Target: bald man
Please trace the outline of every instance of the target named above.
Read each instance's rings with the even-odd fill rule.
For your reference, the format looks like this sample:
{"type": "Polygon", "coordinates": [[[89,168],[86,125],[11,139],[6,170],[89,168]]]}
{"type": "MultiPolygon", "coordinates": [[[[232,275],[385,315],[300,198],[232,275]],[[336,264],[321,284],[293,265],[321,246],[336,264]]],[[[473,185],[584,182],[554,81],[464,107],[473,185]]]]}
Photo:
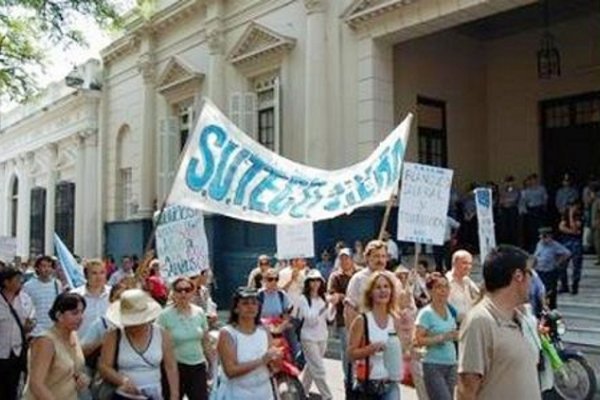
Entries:
{"type": "Polygon", "coordinates": [[[473,263],[473,257],[467,250],[457,250],[452,257],[452,269],[446,273],[446,277],[449,283],[450,291],[448,302],[458,311],[458,320],[461,321],[477,300],[480,294],[480,290],[470,277],[473,263]]]}

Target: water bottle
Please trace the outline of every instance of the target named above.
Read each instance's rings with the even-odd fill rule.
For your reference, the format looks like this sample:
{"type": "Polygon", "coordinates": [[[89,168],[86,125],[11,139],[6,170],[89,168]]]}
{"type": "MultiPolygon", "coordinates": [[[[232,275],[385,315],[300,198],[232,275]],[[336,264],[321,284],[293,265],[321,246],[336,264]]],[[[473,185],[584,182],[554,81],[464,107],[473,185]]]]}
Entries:
{"type": "Polygon", "coordinates": [[[388,373],[389,379],[395,381],[400,381],[402,378],[402,360],[403,356],[401,344],[399,338],[395,332],[389,334],[383,354],[383,359],[385,368],[388,373]]]}

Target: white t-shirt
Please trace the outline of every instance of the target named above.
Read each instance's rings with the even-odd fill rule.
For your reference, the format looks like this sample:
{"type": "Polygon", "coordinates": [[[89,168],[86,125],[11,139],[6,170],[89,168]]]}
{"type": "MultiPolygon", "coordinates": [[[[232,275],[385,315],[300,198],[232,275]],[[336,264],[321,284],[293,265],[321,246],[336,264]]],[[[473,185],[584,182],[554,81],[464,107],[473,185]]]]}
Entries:
{"type": "Polygon", "coordinates": [[[473,306],[479,296],[479,289],[475,283],[467,276],[464,277],[461,285],[454,277],[451,271],[447,272],[446,277],[449,283],[449,294],[448,303],[455,307],[459,315],[464,316],[473,306]]]}
{"type": "MultiPolygon", "coordinates": [[[[300,306],[300,302],[302,294],[304,282],[305,274],[308,268],[306,268],[299,272],[296,278],[289,286],[286,291],[289,298],[295,309],[292,314],[295,314],[300,306]]],[[[279,280],[278,284],[280,288],[283,288],[292,280],[293,268],[290,266],[283,268],[279,273],[279,280]]]]}
{"type": "Polygon", "coordinates": [[[110,286],[105,286],[103,291],[99,296],[95,296],[89,293],[86,286],[84,285],[72,290],[73,293],[76,293],[84,297],[86,302],[86,308],[83,315],[82,323],[78,331],[78,335],[80,338],[87,337],[90,330],[94,322],[98,320],[105,315],[109,305],[110,286]]]}
{"type": "Polygon", "coordinates": [[[327,303],[320,297],[310,299],[312,300],[310,306],[306,297],[307,296],[301,296],[299,312],[299,317],[304,320],[300,335],[300,340],[313,341],[327,341],[328,335],[327,321],[335,318],[335,307],[328,307],[327,303]]]}
{"type": "Polygon", "coordinates": [[[397,260],[399,260],[399,250],[398,246],[393,239],[389,238],[386,242],[388,255],[389,255],[390,259],[397,260]]]}
{"type": "Polygon", "coordinates": [[[48,313],[52,306],[56,297],[62,292],[62,285],[57,279],[53,278],[47,282],[42,282],[36,276],[23,285],[23,290],[28,294],[32,301],[35,311],[37,323],[31,334],[33,336],[38,336],[43,332],[53,326],[53,322],[49,317],[48,313]]]}

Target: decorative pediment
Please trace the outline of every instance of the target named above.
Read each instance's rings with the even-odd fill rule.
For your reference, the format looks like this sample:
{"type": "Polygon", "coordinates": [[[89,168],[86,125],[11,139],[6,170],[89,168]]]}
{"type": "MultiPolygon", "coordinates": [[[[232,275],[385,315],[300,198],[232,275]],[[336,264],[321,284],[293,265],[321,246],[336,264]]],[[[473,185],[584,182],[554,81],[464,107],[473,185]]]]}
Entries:
{"type": "Polygon", "coordinates": [[[251,22],[229,54],[229,59],[231,63],[237,66],[263,58],[272,55],[285,53],[294,47],[296,40],[276,32],[262,25],[251,22]]]}
{"type": "Polygon", "coordinates": [[[199,84],[205,75],[194,68],[177,56],[173,56],[169,60],[157,80],[159,92],[163,93],[187,83],[194,82],[199,84]]]}
{"type": "Polygon", "coordinates": [[[382,15],[383,14],[409,4],[418,0],[354,0],[342,15],[342,17],[350,27],[355,28],[361,24],[382,15]]]}

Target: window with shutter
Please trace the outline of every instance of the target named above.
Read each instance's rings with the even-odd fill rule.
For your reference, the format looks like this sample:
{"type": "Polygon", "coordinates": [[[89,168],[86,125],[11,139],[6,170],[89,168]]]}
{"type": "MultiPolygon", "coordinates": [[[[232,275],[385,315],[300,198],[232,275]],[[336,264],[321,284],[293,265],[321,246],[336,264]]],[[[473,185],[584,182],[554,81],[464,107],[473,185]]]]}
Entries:
{"type": "Polygon", "coordinates": [[[229,117],[232,122],[241,129],[244,130],[242,119],[242,102],[243,94],[239,92],[235,92],[230,95],[229,102],[229,117]]]}
{"type": "MultiPolygon", "coordinates": [[[[192,117],[191,112],[185,116],[184,123],[188,125],[182,128],[181,119],[174,117],[165,118],[160,120],[159,125],[160,150],[159,175],[159,192],[161,199],[164,199],[170,189],[176,173],[178,156],[183,147],[181,142],[186,141],[190,132],[189,125],[192,117]]],[[[191,110],[191,106],[187,109],[191,110]]]]}
{"type": "Polygon", "coordinates": [[[19,185],[18,178],[15,176],[12,186],[10,198],[11,209],[10,213],[11,217],[11,221],[10,232],[12,237],[16,237],[17,233],[18,215],[18,207],[19,189],[19,185]]]}
{"type": "Polygon", "coordinates": [[[122,168],[119,173],[120,188],[122,195],[121,201],[122,219],[130,219],[135,212],[134,207],[132,200],[133,196],[132,185],[132,167],[122,168]]]}
{"type": "Polygon", "coordinates": [[[45,228],[46,188],[36,187],[31,190],[30,217],[30,256],[35,257],[44,254],[45,228]]]}
{"type": "Polygon", "coordinates": [[[67,247],[73,252],[74,245],[75,199],[75,183],[69,182],[61,182],[56,185],[55,218],[55,230],[67,247]]]}
{"type": "Polygon", "coordinates": [[[257,108],[258,124],[257,128],[258,132],[257,138],[260,143],[271,150],[279,153],[281,149],[280,138],[280,97],[279,72],[273,72],[254,79],[254,87],[256,91],[257,99],[257,108]]]}

